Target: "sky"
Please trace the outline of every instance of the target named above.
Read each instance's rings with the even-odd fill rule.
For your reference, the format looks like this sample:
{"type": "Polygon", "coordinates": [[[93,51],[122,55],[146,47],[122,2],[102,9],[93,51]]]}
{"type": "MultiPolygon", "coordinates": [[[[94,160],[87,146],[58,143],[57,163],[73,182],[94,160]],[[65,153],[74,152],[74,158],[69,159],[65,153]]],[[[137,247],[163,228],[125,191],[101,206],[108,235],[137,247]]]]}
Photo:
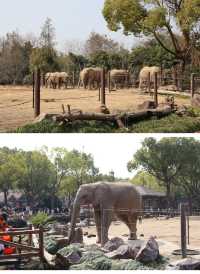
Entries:
{"type": "Polygon", "coordinates": [[[55,134],[33,134],[29,135],[25,134],[1,134],[0,147],[6,146],[10,148],[20,148],[26,150],[30,150],[39,149],[45,145],[50,149],[54,147],[64,147],[70,150],[77,149],[77,150],[92,154],[94,158],[95,166],[99,168],[102,173],[108,174],[112,169],[115,173],[115,176],[124,178],[133,177],[133,174],[129,173],[127,169],[127,162],[131,160],[134,154],[141,145],[141,143],[144,138],[136,134],[137,135],[115,134],[117,135],[107,134],[55,134]]]}
{"type": "Polygon", "coordinates": [[[128,37],[125,36],[121,33],[116,33],[108,31],[107,25],[103,17],[102,12],[104,0],[75,0],[71,1],[67,0],[60,0],[56,1],[50,0],[18,0],[20,1],[12,0],[7,0],[1,2],[1,17],[0,32],[0,36],[17,29],[22,34],[33,33],[37,35],[41,32],[41,27],[44,23],[47,17],[51,18],[56,29],[58,48],[63,49],[66,40],[79,40],[83,41],[87,39],[91,31],[109,35],[112,38],[124,43],[129,48],[138,40],[132,36],[128,37]]]}
{"type": "MultiPolygon", "coordinates": [[[[30,150],[39,149],[43,146],[46,146],[50,149],[56,147],[64,147],[70,150],[76,149],[77,150],[92,154],[94,158],[95,165],[99,168],[101,173],[108,174],[112,170],[114,171],[116,177],[127,178],[132,178],[135,173],[129,173],[127,169],[127,163],[132,159],[134,154],[141,146],[142,141],[147,137],[153,137],[159,140],[164,137],[184,137],[180,134],[164,134],[166,135],[160,134],[153,135],[151,134],[119,134],[1,134],[0,143],[0,147],[6,146],[10,148],[20,148],[26,150],[30,150]]],[[[195,137],[192,135],[184,135],[190,137],[195,137]]],[[[196,138],[199,140],[200,138],[196,138]]]]}

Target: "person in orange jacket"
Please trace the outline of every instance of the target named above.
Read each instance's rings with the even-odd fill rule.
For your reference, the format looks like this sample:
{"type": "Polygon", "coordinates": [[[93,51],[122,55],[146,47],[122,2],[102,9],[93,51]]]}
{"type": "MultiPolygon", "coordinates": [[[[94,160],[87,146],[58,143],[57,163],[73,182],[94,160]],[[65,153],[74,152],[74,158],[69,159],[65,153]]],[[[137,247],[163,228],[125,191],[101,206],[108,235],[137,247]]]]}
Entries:
{"type": "MultiPolygon", "coordinates": [[[[5,245],[1,245],[1,253],[3,253],[5,255],[9,255],[14,253],[16,249],[14,248],[16,247],[10,247],[4,244],[5,245]]],[[[2,216],[0,216],[0,232],[5,232],[7,231],[9,227],[6,222],[2,216]]],[[[5,241],[10,242],[12,241],[12,237],[9,235],[5,235],[0,238],[5,241]]]]}

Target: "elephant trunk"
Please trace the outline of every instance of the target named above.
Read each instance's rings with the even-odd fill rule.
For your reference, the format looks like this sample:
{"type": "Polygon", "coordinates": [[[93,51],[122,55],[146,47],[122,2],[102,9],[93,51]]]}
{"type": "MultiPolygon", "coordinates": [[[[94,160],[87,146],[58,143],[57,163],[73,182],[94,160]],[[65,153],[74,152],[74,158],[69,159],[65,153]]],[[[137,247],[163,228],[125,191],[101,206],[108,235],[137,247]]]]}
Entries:
{"type": "Polygon", "coordinates": [[[71,219],[70,231],[69,236],[69,245],[72,241],[74,236],[75,231],[76,223],[77,218],[80,211],[80,205],[79,200],[78,202],[76,198],[74,202],[73,209],[71,219]]]}

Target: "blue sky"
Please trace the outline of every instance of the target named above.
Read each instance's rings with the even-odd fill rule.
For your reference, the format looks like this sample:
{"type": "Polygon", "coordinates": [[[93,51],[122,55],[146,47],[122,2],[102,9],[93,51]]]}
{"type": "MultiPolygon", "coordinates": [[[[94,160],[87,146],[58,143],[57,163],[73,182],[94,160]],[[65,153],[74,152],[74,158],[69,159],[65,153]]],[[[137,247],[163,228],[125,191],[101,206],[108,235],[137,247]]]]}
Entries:
{"type": "Polygon", "coordinates": [[[65,41],[68,40],[85,40],[91,31],[95,31],[104,34],[109,34],[110,37],[124,43],[125,45],[129,47],[138,40],[133,37],[125,37],[123,34],[110,32],[107,28],[106,23],[102,15],[102,11],[104,0],[59,0],[55,1],[51,0],[7,0],[1,2],[1,14],[0,35],[3,35],[14,30],[18,30],[21,34],[32,33],[38,35],[45,20],[48,16],[52,19],[56,29],[58,48],[62,49],[65,41]]]}

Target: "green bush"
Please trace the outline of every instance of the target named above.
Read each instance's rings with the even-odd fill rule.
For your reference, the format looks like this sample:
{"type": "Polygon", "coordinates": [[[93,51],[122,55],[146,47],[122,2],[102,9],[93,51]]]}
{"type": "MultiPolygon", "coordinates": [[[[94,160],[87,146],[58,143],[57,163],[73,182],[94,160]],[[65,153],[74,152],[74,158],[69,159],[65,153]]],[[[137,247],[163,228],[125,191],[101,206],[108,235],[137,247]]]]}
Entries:
{"type": "Polygon", "coordinates": [[[32,216],[30,219],[31,223],[35,226],[44,225],[46,224],[49,217],[48,214],[41,212],[37,213],[37,214],[32,216]]]}

